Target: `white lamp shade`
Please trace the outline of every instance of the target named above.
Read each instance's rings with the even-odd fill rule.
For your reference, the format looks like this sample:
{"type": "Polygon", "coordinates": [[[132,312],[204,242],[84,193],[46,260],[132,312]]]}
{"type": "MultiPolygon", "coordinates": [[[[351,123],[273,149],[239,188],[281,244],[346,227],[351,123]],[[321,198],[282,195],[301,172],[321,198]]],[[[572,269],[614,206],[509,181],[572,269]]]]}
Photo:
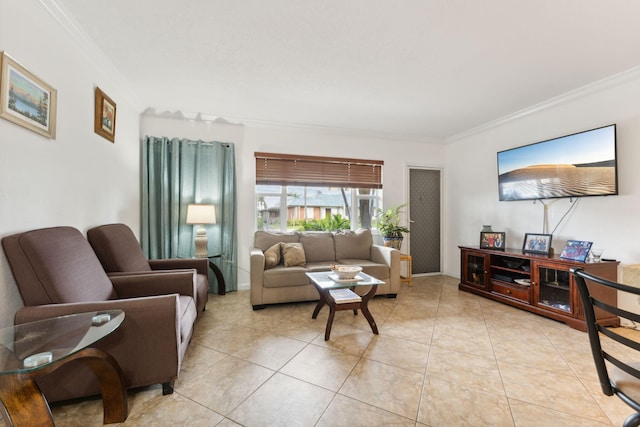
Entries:
{"type": "Polygon", "coordinates": [[[186,223],[189,224],[215,224],[216,222],[215,206],[206,204],[188,204],[186,223]]]}

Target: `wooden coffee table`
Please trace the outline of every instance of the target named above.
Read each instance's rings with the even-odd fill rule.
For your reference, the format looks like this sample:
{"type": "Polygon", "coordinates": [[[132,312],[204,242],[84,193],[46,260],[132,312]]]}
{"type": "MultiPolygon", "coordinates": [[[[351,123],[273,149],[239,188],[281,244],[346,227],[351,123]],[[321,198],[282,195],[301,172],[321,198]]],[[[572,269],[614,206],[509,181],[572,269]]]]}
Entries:
{"type": "Polygon", "coordinates": [[[81,361],[93,371],[99,380],[103,401],[105,424],[125,421],[128,414],[128,406],[125,380],[121,368],[112,356],[91,346],[97,341],[108,335],[120,326],[125,316],[123,310],[108,310],[110,311],[90,312],[56,317],[0,329],[0,399],[4,407],[4,415],[9,425],[20,426],[55,426],[48,403],[37,385],[35,378],[49,373],[74,360],[81,361]]]}
{"type": "Polygon", "coordinates": [[[384,282],[362,272],[356,276],[356,280],[350,281],[337,281],[334,273],[328,271],[326,272],[316,272],[306,273],[318,291],[320,296],[318,303],[313,312],[312,318],[316,319],[320,311],[325,305],[329,305],[330,311],[325,332],[325,341],[329,340],[332,326],[336,311],[347,310],[353,310],[356,316],[359,308],[367,320],[374,334],[378,334],[378,329],[374,319],[368,308],[368,303],[375,294],[378,285],[384,284],[384,282]],[[353,289],[364,286],[369,286],[370,288],[367,293],[361,296],[361,301],[342,303],[337,303],[331,295],[329,291],[340,289],[353,289]]]}

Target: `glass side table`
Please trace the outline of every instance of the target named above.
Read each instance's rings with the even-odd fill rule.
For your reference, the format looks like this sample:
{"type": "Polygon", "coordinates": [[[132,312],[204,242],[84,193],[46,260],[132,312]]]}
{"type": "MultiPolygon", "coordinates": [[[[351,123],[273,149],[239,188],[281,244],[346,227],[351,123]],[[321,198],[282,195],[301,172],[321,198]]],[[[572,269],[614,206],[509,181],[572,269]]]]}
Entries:
{"type": "Polygon", "coordinates": [[[226,295],[226,285],[225,280],[223,274],[221,270],[213,261],[213,259],[218,258],[222,258],[221,254],[216,255],[207,256],[209,262],[209,266],[214,273],[216,277],[218,284],[218,295],[226,295]]]}
{"type": "MultiPolygon", "coordinates": [[[[214,261],[216,259],[222,259],[223,255],[221,254],[216,255],[209,255],[201,257],[191,257],[191,259],[204,259],[204,258],[208,259],[208,265],[210,269],[214,272],[218,285],[218,295],[226,295],[226,285],[224,277],[222,271],[214,261]]],[[[178,257],[181,258],[186,259],[186,257],[178,257]]]]}
{"type": "Polygon", "coordinates": [[[49,405],[35,381],[37,377],[45,375],[74,360],[81,361],[94,372],[99,381],[103,398],[104,414],[103,422],[107,424],[125,421],[128,415],[128,406],[125,381],[121,368],[113,357],[101,350],[91,347],[94,343],[108,335],[118,328],[124,320],[125,314],[122,310],[109,310],[82,313],[56,317],[0,329],[0,399],[4,407],[0,406],[7,424],[15,426],[54,426],[49,405]]]}

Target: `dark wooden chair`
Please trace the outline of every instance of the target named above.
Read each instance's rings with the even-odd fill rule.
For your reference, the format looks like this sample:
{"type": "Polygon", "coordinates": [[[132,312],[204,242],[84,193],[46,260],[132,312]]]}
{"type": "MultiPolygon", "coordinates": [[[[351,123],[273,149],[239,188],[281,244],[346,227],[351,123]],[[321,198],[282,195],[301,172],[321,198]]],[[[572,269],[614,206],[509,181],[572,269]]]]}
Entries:
{"type": "Polygon", "coordinates": [[[611,288],[633,296],[634,300],[640,295],[640,288],[630,286],[614,282],[592,275],[579,268],[572,268],[571,272],[574,276],[584,310],[588,334],[592,353],[601,387],[604,394],[608,396],[616,395],[636,412],[626,419],[623,426],[627,427],[640,425],[640,342],[633,340],[621,333],[624,329],[606,327],[596,323],[596,311],[603,311],[628,320],[636,324],[640,324],[640,314],[616,307],[602,301],[599,297],[600,291],[604,288],[611,288]]]}

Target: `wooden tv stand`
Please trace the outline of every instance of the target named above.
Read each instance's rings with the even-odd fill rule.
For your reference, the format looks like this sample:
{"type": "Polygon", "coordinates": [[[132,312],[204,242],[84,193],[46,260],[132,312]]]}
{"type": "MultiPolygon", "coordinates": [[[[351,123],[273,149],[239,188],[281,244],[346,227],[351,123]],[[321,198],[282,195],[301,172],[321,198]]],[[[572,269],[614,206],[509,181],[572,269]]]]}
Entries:
{"type": "MultiPolygon", "coordinates": [[[[573,267],[579,267],[590,273],[616,282],[618,262],[585,263],[562,259],[558,256],[552,256],[525,254],[521,250],[509,249],[502,251],[463,246],[459,246],[461,253],[461,271],[459,289],[479,295],[556,320],[561,321],[574,328],[585,331],[584,313],[574,281],[569,269],[573,267]]],[[[609,326],[619,326],[619,318],[609,315],[605,316],[601,313],[596,313],[599,323],[609,326]]],[[[616,290],[602,289],[601,297],[614,306],[618,303],[616,290]]]]}

